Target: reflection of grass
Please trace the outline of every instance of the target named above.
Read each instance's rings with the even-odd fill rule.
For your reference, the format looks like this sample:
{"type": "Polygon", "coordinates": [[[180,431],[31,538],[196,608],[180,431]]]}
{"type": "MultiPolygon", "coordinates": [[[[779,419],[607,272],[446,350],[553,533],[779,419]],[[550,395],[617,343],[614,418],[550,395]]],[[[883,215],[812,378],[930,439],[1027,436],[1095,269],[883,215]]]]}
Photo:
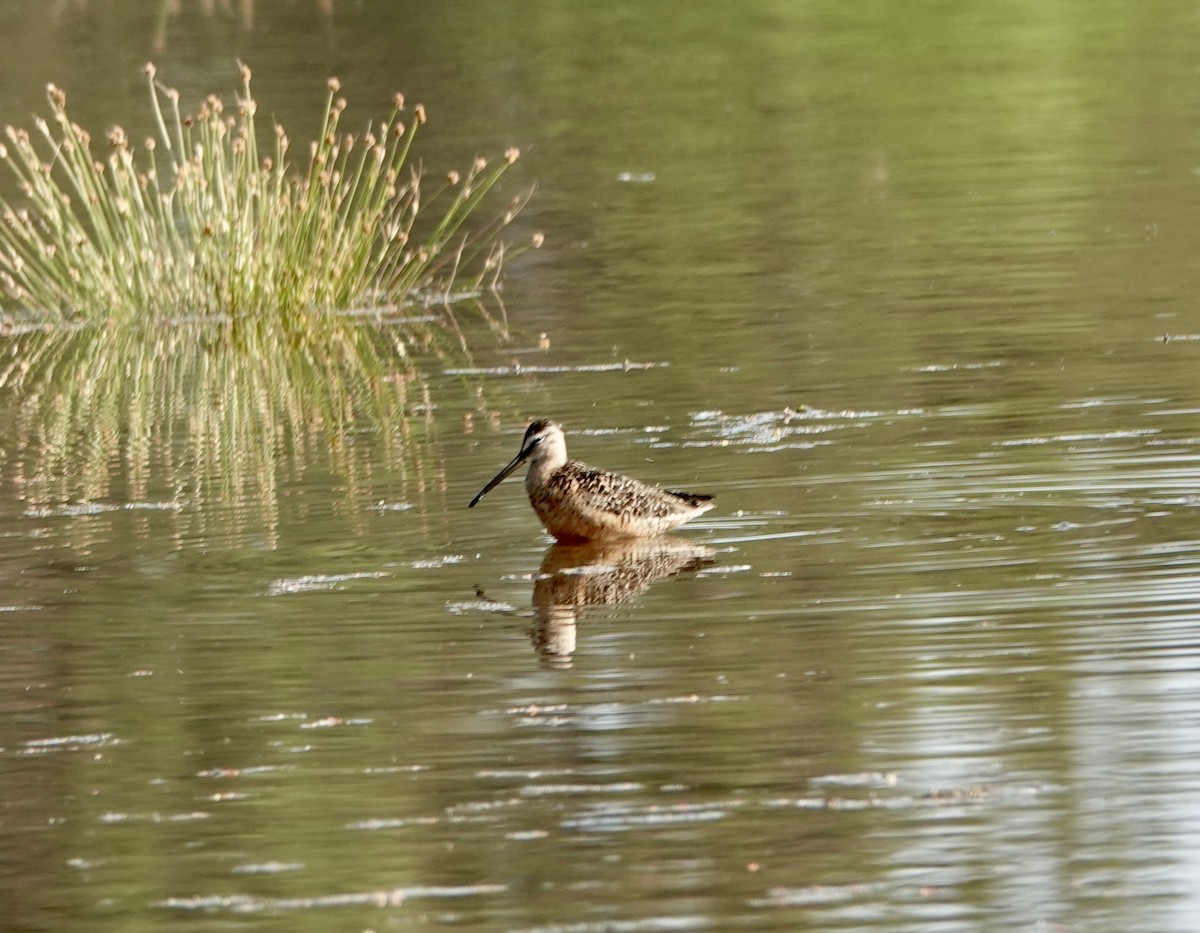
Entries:
{"type": "Polygon", "coordinates": [[[0,285],[14,306],[66,316],[131,320],[205,316],[269,318],[408,299],[417,291],[447,293],[457,277],[474,289],[497,274],[503,250],[498,234],[525,202],[521,195],[480,231],[465,233],[467,221],[519,153],[510,149],[502,160],[476,159],[466,173],[451,173],[437,192],[424,191],[422,173],[408,163],[412,143],[426,117],[420,104],[405,118],[403,97],[397,94],[391,115],[358,135],[343,133],[339,125],[346,106],[332,78],[323,122],[303,173],[290,169],[288,134],[276,125],[269,155],[261,155],[249,69],[242,67],[242,89],[231,114],[220,99],[210,95],[194,117],[181,115],[178,93],[155,82],[153,66],[146,66],[158,136],[147,139],[139,152],[119,127],[108,132],[106,162],[92,154],[90,135],[67,117],[65,93],[52,86],[49,92],[53,121],[37,123],[45,154],[28,132],[8,127],[0,156],[18,178],[29,205],[16,209],[0,201],[0,285]]]}
{"type": "Polygon", "coordinates": [[[5,470],[19,482],[26,505],[37,508],[116,497],[135,502],[150,498],[201,504],[219,501],[262,511],[270,524],[279,476],[319,463],[327,466],[350,495],[369,470],[386,466],[410,493],[422,484],[409,481],[425,470],[423,444],[410,442],[412,432],[426,429],[432,407],[424,378],[397,355],[401,332],[411,345],[420,326],[430,342],[441,340],[438,325],[332,327],[329,317],[317,317],[313,327],[281,335],[249,328],[235,335],[230,324],[195,323],[144,330],[97,326],[40,328],[10,338],[0,378],[0,387],[16,388],[13,433],[17,447],[5,470]]]}

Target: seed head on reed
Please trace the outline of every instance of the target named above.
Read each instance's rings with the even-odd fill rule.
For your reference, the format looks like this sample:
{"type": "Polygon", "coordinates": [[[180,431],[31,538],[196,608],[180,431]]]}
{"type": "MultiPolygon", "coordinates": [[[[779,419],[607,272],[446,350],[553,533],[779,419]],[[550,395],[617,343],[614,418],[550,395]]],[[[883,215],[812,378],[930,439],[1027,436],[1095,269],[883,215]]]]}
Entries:
{"type": "Polygon", "coordinates": [[[91,152],[91,136],[66,117],[66,94],[52,84],[47,90],[54,122],[38,121],[38,134],[51,153],[43,159],[27,132],[7,126],[0,159],[15,175],[29,202],[22,215],[0,200],[0,287],[10,303],[45,312],[126,321],[214,316],[264,321],[302,311],[345,309],[362,303],[403,302],[415,295],[447,295],[454,279],[460,292],[494,281],[498,237],[527,199],[527,193],[475,232],[467,232],[485,197],[520,155],[514,146],[495,165],[477,157],[464,182],[452,171],[445,199],[422,191],[423,173],[410,156],[417,129],[426,123],[425,107],[415,104],[408,125],[399,120],[404,96],[395,94],[393,115],[354,134],[339,127],[347,108],[338,78],[329,78],[322,122],[304,165],[288,162],[288,135],[275,124],[269,155],[261,154],[250,68],[238,63],[243,86],[231,108],[216,94],[205,96],[192,116],[181,113],[179,92],[158,84],[153,63],[144,67],[157,134],[135,148],[119,125],[106,133],[107,163],[91,152]]]}

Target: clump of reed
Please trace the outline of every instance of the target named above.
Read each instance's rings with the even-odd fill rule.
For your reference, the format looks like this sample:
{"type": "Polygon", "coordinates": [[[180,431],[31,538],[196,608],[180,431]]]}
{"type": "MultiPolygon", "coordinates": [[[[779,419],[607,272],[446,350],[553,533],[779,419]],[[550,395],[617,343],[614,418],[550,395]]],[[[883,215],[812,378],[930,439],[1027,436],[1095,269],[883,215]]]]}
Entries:
{"type": "Polygon", "coordinates": [[[279,126],[260,134],[248,68],[242,67],[240,92],[231,106],[210,95],[190,117],[182,112],[179,93],[158,83],[152,65],[146,68],[156,135],[135,146],[121,128],[109,131],[105,150],[67,115],[65,94],[50,87],[51,118],[31,132],[7,127],[0,158],[15,175],[24,199],[19,207],[0,199],[0,309],[0,435],[14,441],[0,446],[0,469],[21,486],[31,507],[153,496],[188,502],[258,503],[271,525],[279,479],[320,459],[342,476],[344,489],[356,490],[382,466],[417,497],[432,488],[426,449],[411,438],[429,430],[436,406],[421,366],[470,352],[453,307],[465,302],[490,328],[504,330],[488,312],[504,259],[517,252],[501,236],[528,198],[526,191],[482,215],[517,150],[430,182],[413,156],[413,144],[426,122],[424,109],[394,98],[389,116],[354,134],[343,131],[347,106],[332,78],[318,136],[294,166],[288,134],[279,126]]]}
{"type": "Polygon", "coordinates": [[[249,68],[241,65],[241,89],[232,108],[210,95],[192,116],[182,113],[179,92],[158,82],[153,64],[145,68],[157,133],[138,147],[119,126],[107,133],[105,157],[95,155],[91,135],[68,117],[65,92],[52,85],[48,90],[52,119],[36,122],[36,135],[8,125],[0,159],[15,174],[27,203],[16,207],[0,199],[0,288],[10,309],[75,319],[139,323],[199,318],[269,323],[311,312],[444,299],[454,291],[471,293],[496,284],[507,247],[499,236],[528,199],[528,192],[518,195],[486,223],[469,231],[467,223],[519,153],[513,148],[496,160],[477,158],[465,172],[451,172],[432,189],[410,155],[427,115],[420,103],[407,110],[402,95],[395,95],[389,116],[354,134],[341,128],[346,107],[337,79],[330,79],[322,124],[302,170],[291,165],[289,135],[278,125],[261,140],[249,68]]]}

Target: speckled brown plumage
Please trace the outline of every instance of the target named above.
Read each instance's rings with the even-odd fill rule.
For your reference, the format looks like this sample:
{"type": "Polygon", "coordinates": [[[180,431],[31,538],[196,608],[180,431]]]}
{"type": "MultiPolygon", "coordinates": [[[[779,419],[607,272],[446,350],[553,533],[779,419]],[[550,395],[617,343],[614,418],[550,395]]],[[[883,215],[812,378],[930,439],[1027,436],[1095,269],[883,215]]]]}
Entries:
{"type": "Polygon", "coordinates": [[[560,427],[552,421],[538,420],[527,429],[519,454],[471,502],[472,507],[486,493],[525,461],[530,461],[525,484],[531,504],[546,530],[561,542],[570,542],[658,536],[713,507],[712,496],[665,490],[649,486],[629,476],[595,468],[566,457],[565,439],[560,427]]]}
{"type": "Polygon", "coordinates": [[[546,529],[559,540],[594,540],[612,537],[638,537],[657,536],[680,525],[695,515],[711,507],[711,497],[671,492],[646,485],[628,476],[594,468],[576,460],[570,460],[541,480],[526,485],[531,504],[546,529]]]}

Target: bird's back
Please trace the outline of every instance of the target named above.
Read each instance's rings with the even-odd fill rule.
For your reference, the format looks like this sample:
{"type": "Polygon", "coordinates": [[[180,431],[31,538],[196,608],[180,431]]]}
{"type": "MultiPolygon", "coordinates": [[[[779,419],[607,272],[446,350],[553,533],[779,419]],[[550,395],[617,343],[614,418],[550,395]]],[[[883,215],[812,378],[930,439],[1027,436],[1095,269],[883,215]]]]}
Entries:
{"type": "Polygon", "coordinates": [[[547,477],[526,484],[532,506],[549,533],[562,541],[631,537],[646,537],[662,534],[713,507],[712,496],[669,491],[650,486],[626,475],[591,467],[579,461],[570,460],[547,477]]]}

